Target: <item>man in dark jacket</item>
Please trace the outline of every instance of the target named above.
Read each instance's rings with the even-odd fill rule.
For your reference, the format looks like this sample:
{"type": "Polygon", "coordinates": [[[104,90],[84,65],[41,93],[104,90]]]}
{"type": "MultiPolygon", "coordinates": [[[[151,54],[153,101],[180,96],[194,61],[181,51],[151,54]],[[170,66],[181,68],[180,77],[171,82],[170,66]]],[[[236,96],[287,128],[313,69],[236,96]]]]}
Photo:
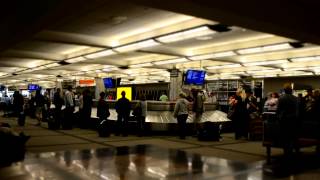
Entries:
{"type": "Polygon", "coordinates": [[[126,126],[127,128],[128,121],[130,114],[131,106],[130,101],[124,96],[126,95],[125,91],[122,91],[121,93],[122,97],[116,102],[115,107],[117,114],[118,112],[117,126],[118,130],[116,133],[116,135],[119,135],[120,131],[123,135],[123,136],[127,136],[127,132],[126,126]]]}
{"type": "Polygon", "coordinates": [[[295,140],[297,135],[299,122],[298,123],[299,111],[299,107],[298,98],[292,95],[292,90],[291,85],[288,83],[284,85],[284,90],[285,94],[280,97],[278,103],[278,105],[277,114],[279,118],[280,134],[280,141],[283,146],[283,148],[285,156],[290,156],[292,153],[293,148],[295,140]]]}

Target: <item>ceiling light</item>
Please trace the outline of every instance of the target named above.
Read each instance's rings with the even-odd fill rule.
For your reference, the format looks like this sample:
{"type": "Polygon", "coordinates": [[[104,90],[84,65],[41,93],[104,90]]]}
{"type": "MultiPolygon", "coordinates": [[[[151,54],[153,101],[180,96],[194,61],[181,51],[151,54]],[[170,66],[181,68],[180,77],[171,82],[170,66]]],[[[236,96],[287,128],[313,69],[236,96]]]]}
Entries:
{"type": "Polygon", "coordinates": [[[179,58],[177,59],[166,60],[154,62],[152,62],[156,65],[171,64],[176,63],[180,63],[190,61],[188,59],[184,58],[179,58]]]}
{"type": "Polygon", "coordinates": [[[288,73],[286,74],[279,74],[280,77],[295,76],[309,76],[314,74],[312,73],[288,73]]]}
{"type": "Polygon", "coordinates": [[[87,59],[81,56],[79,57],[77,57],[65,60],[66,62],[70,63],[74,63],[84,61],[87,59]]]}
{"type": "Polygon", "coordinates": [[[185,30],[178,32],[166,35],[161,36],[155,39],[157,40],[164,43],[169,43],[184,40],[198,37],[203,36],[209,35],[216,33],[216,32],[212,30],[207,26],[200,26],[202,27],[198,27],[191,29],[185,30]]]}
{"type": "Polygon", "coordinates": [[[277,75],[255,75],[257,76],[253,76],[253,78],[264,78],[273,77],[277,77],[277,75]]]}
{"type": "Polygon", "coordinates": [[[259,73],[257,74],[264,73],[268,73],[279,72],[282,70],[280,69],[268,69],[264,70],[258,70],[252,71],[248,71],[246,72],[250,74],[254,74],[259,73]]]}
{"type": "Polygon", "coordinates": [[[288,60],[271,60],[269,61],[263,61],[253,62],[242,64],[245,66],[255,66],[264,65],[268,65],[279,64],[288,63],[288,60]]]}
{"type": "Polygon", "coordinates": [[[243,55],[244,54],[249,54],[265,52],[275,51],[289,49],[294,48],[288,43],[284,43],[280,44],[270,45],[265,46],[250,48],[248,48],[237,50],[237,54],[238,53],[243,55]]]}
{"type": "Polygon", "coordinates": [[[216,58],[222,57],[233,56],[237,54],[232,51],[226,51],[224,52],[212,53],[210,54],[200,55],[189,57],[189,59],[194,60],[203,60],[207,59],[216,58]]]}
{"type": "Polygon", "coordinates": [[[107,56],[115,54],[115,52],[113,50],[109,49],[101,51],[86,55],[84,57],[89,59],[93,59],[107,56]]]}
{"type": "Polygon", "coordinates": [[[53,63],[45,65],[45,67],[50,68],[60,66],[60,64],[56,63],[53,63]]]}
{"type": "Polygon", "coordinates": [[[213,69],[230,68],[232,68],[243,67],[239,64],[227,64],[227,65],[213,66],[206,67],[206,69],[210,70],[213,69]]]}
{"type": "Polygon", "coordinates": [[[320,56],[308,56],[310,57],[305,57],[291,58],[290,60],[293,62],[301,62],[312,61],[316,61],[320,60],[320,56]]]}
{"type": "Polygon", "coordinates": [[[302,70],[307,70],[310,68],[306,67],[297,67],[293,68],[285,68],[284,71],[302,71],[300,70],[304,71],[302,70]]]}
{"type": "Polygon", "coordinates": [[[47,68],[44,66],[40,66],[38,67],[32,68],[33,71],[42,70],[47,68]]]}
{"type": "Polygon", "coordinates": [[[130,65],[130,67],[137,68],[135,67],[140,67],[153,66],[153,64],[151,63],[141,63],[143,64],[138,64],[130,65]]]}
{"type": "Polygon", "coordinates": [[[228,72],[220,73],[220,75],[227,75],[240,74],[247,74],[245,72],[241,71],[237,72],[228,72]]]}
{"type": "Polygon", "coordinates": [[[116,51],[121,52],[132,51],[140,49],[154,46],[159,45],[161,44],[152,39],[150,39],[148,40],[141,41],[139,42],[133,43],[115,48],[116,51]]]}

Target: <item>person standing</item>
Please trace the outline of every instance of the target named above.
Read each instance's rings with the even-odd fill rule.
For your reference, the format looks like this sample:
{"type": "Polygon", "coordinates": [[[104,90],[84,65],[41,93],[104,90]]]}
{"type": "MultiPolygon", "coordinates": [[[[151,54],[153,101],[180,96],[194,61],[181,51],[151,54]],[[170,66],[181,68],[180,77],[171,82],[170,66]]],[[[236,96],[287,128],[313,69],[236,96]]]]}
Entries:
{"type": "Polygon", "coordinates": [[[36,112],[36,117],[38,121],[39,122],[35,125],[40,126],[41,124],[41,122],[43,118],[43,113],[45,104],[45,100],[44,96],[40,93],[40,90],[36,90],[35,100],[36,112]]]}
{"type": "Polygon", "coordinates": [[[13,103],[14,112],[15,116],[19,117],[19,115],[23,110],[24,100],[23,96],[18,92],[20,91],[15,91],[13,95],[13,101],[12,105],[13,103]]]}
{"type": "Polygon", "coordinates": [[[180,93],[179,95],[179,99],[177,101],[175,105],[174,112],[173,114],[175,118],[177,118],[179,130],[179,135],[180,139],[185,139],[186,133],[186,121],[188,117],[188,101],[184,98],[187,96],[183,93],[180,93]]]}
{"type": "Polygon", "coordinates": [[[43,119],[47,119],[48,118],[51,104],[50,98],[48,92],[46,91],[43,96],[44,96],[44,107],[42,113],[42,115],[43,119]]]}
{"type": "Polygon", "coordinates": [[[65,106],[64,117],[65,117],[63,122],[62,123],[63,129],[72,129],[72,123],[74,108],[74,103],[73,98],[74,96],[72,91],[72,87],[70,86],[68,86],[68,88],[65,94],[64,101],[65,99],[65,106]]]}
{"type": "Polygon", "coordinates": [[[199,91],[195,90],[193,94],[194,96],[193,108],[194,116],[194,133],[195,135],[198,129],[198,125],[201,121],[203,112],[205,111],[204,107],[204,103],[206,100],[206,98],[203,91],[199,91]]]}
{"type": "Polygon", "coordinates": [[[163,92],[159,99],[159,100],[164,102],[168,101],[168,98],[166,94],[164,93],[166,92],[163,92]]]}
{"type": "Polygon", "coordinates": [[[100,122],[104,121],[102,120],[107,120],[107,119],[110,115],[109,106],[107,102],[105,100],[105,94],[106,96],[105,92],[101,92],[100,94],[100,98],[98,102],[97,109],[97,117],[98,117],[100,122]]]}
{"type": "Polygon", "coordinates": [[[142,136],[145,132],[145,122],[147,111],[147,104],[146,97],[143,93],[143,95],[140,95],[139,100],[133,110],[133,114],[135,117],[137,121],[138,131],[138,136],[142,136]]]}
{"type": "Polygon", "coordinates": [[[85,128],[89,128],[91,120],[92,104],[92,97],[90,93],[90,91],[91,90],[87,89],[85,91],[84,89],[83,96],[83,106],[82,111],[83,117],[82,115],[83,121],[83,127],[85,128]]]}
{"type": "Polygon", "coordinates": [[[117,114],[118,112],[117,125],[117,130],[116,135],[119,135],[121,132],[123,136],[127,136],[127,126],[130,114],[131,106],[130,101],[124,96],[126,95],[125,91],[122,91],[121,94],[122,97],[116,102],[115,107],[117,114]]]}
{"type": "Polygon", "coordinates": [[[54,118],[56,122],[58,127],[60,127],[61,120],[62,116],[62,112],[61,110],[64,103],[64,101],[62,97],[61,96],[61,89],[59,88],[57,88],[56,92],[54,94],[53,104],[55,105],[54,112],[54,118]]]}
{"type": "Polygon", "coordinates": [[[277,114],[279,118],[280,136],[280,141],[283,147],[284,153],[285,156],[289,158],[291,157],[294,146],[294,143],[296,139],[298,130],[297,131],[299,124],[299,105],[297,97],[293,96],[292,94],[292,90],[291,85],[288,83],[284,85],[284,90],[285,94],[280,97],[278,102],[278,106],[276,114],[277,114]]]}

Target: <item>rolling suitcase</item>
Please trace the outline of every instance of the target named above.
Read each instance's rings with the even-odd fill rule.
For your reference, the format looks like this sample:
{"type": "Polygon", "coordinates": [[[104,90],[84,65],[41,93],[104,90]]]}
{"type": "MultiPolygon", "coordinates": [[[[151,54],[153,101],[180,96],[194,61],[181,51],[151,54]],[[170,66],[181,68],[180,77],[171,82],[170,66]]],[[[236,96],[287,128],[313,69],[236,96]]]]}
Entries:
{"type": "Polygon", "coordinates": [[[48,113],[47,120],[48,124],[48,128],[52,130],[56,130],[60,128],[60,119],[61,115],[59,115],[57,111],[50,109],[48,113]]]}
{"type": "Polygon", "coordinates": [[[99,137],[109,137],[110,135],[110,130],[108,126],[107,120],[103,120],[102,122],[101,120],[101,124],[100,122],[98,126],[98,131],[99,137]]]}
{"type": "Polygon", "coordinates": [[[219,141],[221,137],[220,134],[221,126],[212,122],[207,121],[202,124],[202,128],[198,131],[198,140],[201,141],[219,141]]]}
{"type": "Polygon", "coordinates": [[[24,112],[20,112],[18,116],[18,125],[20,126],[24,126],[25,124],[25,118],[26,120],[25,113],[24,112]]]}

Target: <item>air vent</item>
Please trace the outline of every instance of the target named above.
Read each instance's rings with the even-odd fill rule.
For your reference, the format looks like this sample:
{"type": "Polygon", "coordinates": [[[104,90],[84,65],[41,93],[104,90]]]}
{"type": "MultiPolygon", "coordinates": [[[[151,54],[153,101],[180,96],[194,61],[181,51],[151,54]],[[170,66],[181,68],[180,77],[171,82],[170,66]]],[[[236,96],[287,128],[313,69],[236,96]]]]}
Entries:
{"type": "Polygon", "coordinates": [[[119,66],[119,69],[129,69],[129,66],[119,66]]]}
{"type": "Polygon", "coordinates": [[[67,62],[63,60],[63,61],[58,62],[58,64],[62,65],[66,65],[71,64],[67,62]]]}
{"type": "Polygon", "coordinates": [[[209,26],[209,28],[217,32],[227,32],[231,30],[227,25],[219,24],[215,24],[217,25],[213,25],[209,26]]]}

